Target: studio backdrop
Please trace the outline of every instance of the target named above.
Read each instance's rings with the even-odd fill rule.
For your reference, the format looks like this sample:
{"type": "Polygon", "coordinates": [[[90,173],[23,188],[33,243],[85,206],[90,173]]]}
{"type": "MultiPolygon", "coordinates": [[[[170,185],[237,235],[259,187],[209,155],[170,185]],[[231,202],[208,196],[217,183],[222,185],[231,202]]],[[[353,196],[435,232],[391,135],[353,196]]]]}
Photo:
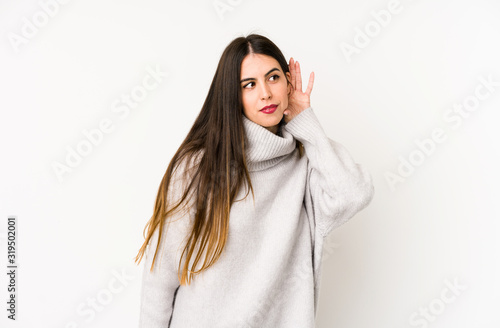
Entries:
{"type": "Polygon", "coordinates": [[[135,264],[135,257],[144,240],[143,229],[151,216],[158,187],[168,164],[190,129],[203,104],[223,49],[234,38],[258,32],[275,42],[286,58],[300,61],[305,89],[310,72],[316,75],[310,102],[328,137],[344,145],[356,161],[363,164],[372,175],[376,194],[369,206],[329,235],[324,244],[319,305],[316,322],[319,328],[500,327],[500,318],[495,314],[500,306],[499,228],[499,122],[500,88],[499,1],[489,0],[268,1],[222,0],[169,1],[148,0],[106,1],[35,0],[25,1],[4,0],[0,4],[0,156],[0,256],[3,273],[0,277],[1,327],[45,327],[58,328],[137,327],[143,263],[135,264]]]}

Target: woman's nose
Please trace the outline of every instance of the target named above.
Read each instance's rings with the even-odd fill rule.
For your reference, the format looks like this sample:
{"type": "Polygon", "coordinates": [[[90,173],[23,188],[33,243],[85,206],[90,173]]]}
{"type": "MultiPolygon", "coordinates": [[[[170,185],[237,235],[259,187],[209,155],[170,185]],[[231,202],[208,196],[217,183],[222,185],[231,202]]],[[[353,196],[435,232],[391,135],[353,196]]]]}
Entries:
{"type": "Polygon", "coordinates": [[[261,92],[262,94],[262,99],[267,99],[271,97],[271,92],[268,86],[266,85],[265,84],[262,88],[261,92]]]}

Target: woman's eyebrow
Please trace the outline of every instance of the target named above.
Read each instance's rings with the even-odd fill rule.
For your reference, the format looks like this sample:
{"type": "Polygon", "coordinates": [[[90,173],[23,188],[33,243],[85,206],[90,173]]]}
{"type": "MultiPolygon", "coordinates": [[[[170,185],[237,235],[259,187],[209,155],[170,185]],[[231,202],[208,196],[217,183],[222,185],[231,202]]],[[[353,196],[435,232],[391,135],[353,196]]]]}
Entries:
{"type": "MultiPolygon", "coordinates": [[[[279,70],[278,68],[274,68],[272,69],[265,74],[266,77],[268,75],[272,72],[276,70],[280,71],[279,70]]],[[[248,80],[255,80],[255,78],[244,78],[246,79],[242,79],[240,82],[240,83],[244,82],[248,80]]]]}

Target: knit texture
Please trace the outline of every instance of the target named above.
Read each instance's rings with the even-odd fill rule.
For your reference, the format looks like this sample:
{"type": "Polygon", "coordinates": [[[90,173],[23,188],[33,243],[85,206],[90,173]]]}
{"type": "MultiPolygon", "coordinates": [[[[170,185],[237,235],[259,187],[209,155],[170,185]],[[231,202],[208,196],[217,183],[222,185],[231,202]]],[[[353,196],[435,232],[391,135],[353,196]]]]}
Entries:
{"type": "MultiPolygon", "coordinates": [[[[255,197],[255,205],[251,191],[245,200],[234,202],[231,208],[228,239],[221,257],[214,265],[195,277],[190,286],[179,286],[177,271],[185,237],[190,228],[194,214],[193,208],[179,215],[179,219],[169,225],[168,232],[163,234],[153,272],[149,272],[158,236],[158,228],[146,252],[142,282],[139,327],[144,328],[233,328],[237,327],[252,328],[314,328],[319,296],[321,265],[324,238],[334,229],[340,226],[369,204],[375,193],[371,176],[364,167],[356,163],[346,149],[339,143],[328,138],[310,106],[282,127],[281,134],[275,134],[242,115],[247,141],[245,150],[255,197]],[[300,159],[296,139],[304,145],[305,154],[300,159]]],[[[235,200],[242,200],[247,190],[243,186],[235,200]]],[[[179,182],[175,188],[183,188],[179,182]]]]}

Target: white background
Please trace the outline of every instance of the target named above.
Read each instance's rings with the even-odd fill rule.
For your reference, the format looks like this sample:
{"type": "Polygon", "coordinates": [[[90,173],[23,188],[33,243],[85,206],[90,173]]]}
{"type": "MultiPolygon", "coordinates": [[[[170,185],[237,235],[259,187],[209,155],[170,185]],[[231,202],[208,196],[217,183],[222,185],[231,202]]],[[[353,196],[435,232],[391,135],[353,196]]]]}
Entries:
{"type": "Polygon", "coordinates": [[[0,231],[2,272],[6,272],[6,242],[7,216],[18,217],[18,321],[6,319],[7,275],[0,275],[1,327],[137,327],[142,266],[133,261],[143,241],[143,229],[152,212],[157,188],[171,158],[199,113],[223,49],[234,38],[254,32],[267,36],[278,45],[286,57],[300,61],[304,82],[314,70],[316,78],[310,102],[329,137],[345,145],[357,162],[366,166],[374,178],[375,196],[371,204],[328,237],[329,249],[325,250],[317,324],[320,328],[463,327],[498,327],[500,319],[496,313],[500,305],[498,218],[499,189],[498,158],[500,86],[496,86],[456,128],[442,116],[467,99],[472,102],[481,77],[500,82],[499,2],[494,0],[458,1],[400,0],[385,27],[378,24],[372,12],[386,11],[392,1],[219,1],[232,9],[218,13],[212,0],[184,1],[68,1],[49,17],[38,1],[3,0],[0,4],[0,106],[1,110],[0,231]],[[54,163],[65,164],[68,152],[85,139],[84,130],[96,129],[104,118],[115,127],[59,180],[53,168],[54,163]],[[141,85],[149,67],[168,73],[125,118],[113,110],[113,103],[141,85]],[[428,156],[420,157],[414,140],[430,139],[433,129],[441,129],[446,137],[428,156]],[[391,188],[386,174],[397,174],[402,159],[419,164],[391,188]],[[342,52],[341,44],[353,45],[368,25],[372,36],[349,57],[342,52]],[[424,319],[417,311],[428,308],[433,319],[424,319]],[[454,293],[447,285],[456,282],[463,288],[454,293]],[[37,19],[36,31],[25,26],[37,19]],[[101,300],[94,309],[90,303],[99,296],[101,300]]]}

